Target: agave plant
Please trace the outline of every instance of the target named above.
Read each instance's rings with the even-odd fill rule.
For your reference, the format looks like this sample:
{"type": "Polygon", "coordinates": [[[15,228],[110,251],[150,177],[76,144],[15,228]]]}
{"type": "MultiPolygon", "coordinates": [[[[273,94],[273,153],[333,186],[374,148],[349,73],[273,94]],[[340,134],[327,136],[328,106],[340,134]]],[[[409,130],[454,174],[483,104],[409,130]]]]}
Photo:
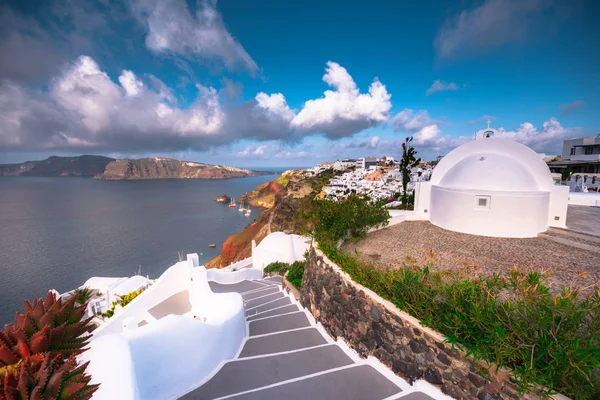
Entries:
{"type": "Polygon", "coordinates": [[[99,386],[90,384],[91,377],[84,372],[88,364],[77,365],[75,356],[71,356],[65,362],[61,354],[53,356],[47,354],[42,357],[41,361],[34,361],[31,357],[20,362],[19,366],[0,368],[0,400],[27,400],[48,399],[81,400],[90,399],[99,386]]]}
{"type": "Polygon", "coordinates": [[[81,353],[87,343],[88,336],[86,335],[92,328],[89,324],[90,319],[82,319],[85,313],[85,305],[75,306],[75,296],[64,302],[53,294],[49,293],[45,300],[35,299],[32,305],[26,300],[24,314],[16,313],[14,324],[6,325],[4,332],[0,332],[0,367],[19,363],[21,359],[48,352],[52,355],[59,353],[65,358],[81,353]]]}

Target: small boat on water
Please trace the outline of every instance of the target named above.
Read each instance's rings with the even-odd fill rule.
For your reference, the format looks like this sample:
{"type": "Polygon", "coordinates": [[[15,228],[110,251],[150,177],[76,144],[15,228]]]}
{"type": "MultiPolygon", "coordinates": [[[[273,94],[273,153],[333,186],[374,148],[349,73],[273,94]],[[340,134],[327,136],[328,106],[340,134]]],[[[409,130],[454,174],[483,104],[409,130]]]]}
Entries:
{"type": "Polygon", "coordinates": [[[243,212],[245,211],[245,208],[243,206],[243,201],[242,203],[241,201],[240,206],[238,211],[243,212]]]}
{"type": "Polygon", "coordinates": [[[230,202],[229,207],[232,208],[236,207],[236,204],[233,198],[231,198],[230,202]]]}
{"type": "Polygon", "coordinates": [[[209,247],[214,248],[216,247],[216,244],[209,244],[209,247]]]}
{"type": "Polygon", "coordinates": [[[249,208],[247,208],[245,212],[245,216],[250,216],[251,212],[251,209],[249,208]]]}

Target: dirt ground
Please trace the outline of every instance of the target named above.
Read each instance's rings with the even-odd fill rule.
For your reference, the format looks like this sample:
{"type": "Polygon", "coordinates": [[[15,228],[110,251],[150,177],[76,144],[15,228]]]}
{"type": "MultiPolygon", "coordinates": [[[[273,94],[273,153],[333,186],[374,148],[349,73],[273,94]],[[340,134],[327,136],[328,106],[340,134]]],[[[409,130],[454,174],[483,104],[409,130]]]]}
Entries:
{"type": "Polygon", "coordinates": [[[577,248],[556,242],[544,237],[521,239],[484,237],[448,231],[424,221],[407,221],[369,234],[367,238],[356,244],[348,242],[342,248],[352,254],[357,250],[361,258],[381,266],[402,267],[409,256],[420,266],[432,261],[435,269],[455,269],[464,267],[465,263],[478,266],[478,272],[484,275],[490,275],[495,272],[503,274],[511,267],[516,266],[522,269],[542,271],[549,273],[548,283],[552,292],[560,291],[565,286],[570,285],[585,289],[585,294],[593,292],[593,284],[600,282],[600,253],[577,248]],[[578,278],[578,270],[588,275],[578,278]]]}

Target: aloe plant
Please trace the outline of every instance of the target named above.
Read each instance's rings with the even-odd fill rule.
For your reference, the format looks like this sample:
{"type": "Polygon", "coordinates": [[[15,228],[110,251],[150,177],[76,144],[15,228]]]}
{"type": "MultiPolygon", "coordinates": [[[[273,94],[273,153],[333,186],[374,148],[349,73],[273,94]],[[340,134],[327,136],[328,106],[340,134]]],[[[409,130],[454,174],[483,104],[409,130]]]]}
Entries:
{"type": "Polygon", "coordinates": [[[75,296],[64,302],[53,294],[49,293],[45,300],[35,299],[32,304],[26,301],[24,314],[16,313],[14,324],[6,325],[4,332],[0,332],[0,367],[18,363],[20,359],[47,352],[53,355],[60,353],[64,358],[81,353],[87,343],[87,334],[93,328],[88,324],[91,319],[82,319],[85,313],[85,305],[75,306],[75,296]]]}
{"type": "Polygon", "coordinates": [[[21,400],[48,399],[81,400],[90,399],[99,386],[90,384],[91,377],[84,372],[88,364],[77,365],[76,356],[71,356],[65,361],[60,353],[54,356],[47,354],[39,361],[31,357],[23,360],[16,366],[0,368],[0,400],[21,400]]]}

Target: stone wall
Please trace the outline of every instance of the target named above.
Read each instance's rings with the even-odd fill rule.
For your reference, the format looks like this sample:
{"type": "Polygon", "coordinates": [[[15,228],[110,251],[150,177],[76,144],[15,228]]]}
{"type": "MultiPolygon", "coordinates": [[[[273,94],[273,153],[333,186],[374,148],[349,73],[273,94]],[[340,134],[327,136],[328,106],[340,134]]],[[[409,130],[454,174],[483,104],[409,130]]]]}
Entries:
{"type": "Polygon", "coordinates": [[[505,399],[537,399],[534,395],[519,396],[515,385],[511,381],[506,370],[491,368],[482,362],[474,362],[457,349],[444,342],[444,336],[419,324],[418,320],[403,312],[368,289],[356,283],[336,265],[325,257],[320,251],[311,249],[308,256],[301,291],[301,302],[334,338],[341,338],[362,357],[375,356],[395,373],[410,382],[423,378],[430,383],[439,387],[445,393],[456,399],[478,399],[482,400],[505,399]],[[486,380],[481,374],[487,375],[491,380],[486,380]]]}

